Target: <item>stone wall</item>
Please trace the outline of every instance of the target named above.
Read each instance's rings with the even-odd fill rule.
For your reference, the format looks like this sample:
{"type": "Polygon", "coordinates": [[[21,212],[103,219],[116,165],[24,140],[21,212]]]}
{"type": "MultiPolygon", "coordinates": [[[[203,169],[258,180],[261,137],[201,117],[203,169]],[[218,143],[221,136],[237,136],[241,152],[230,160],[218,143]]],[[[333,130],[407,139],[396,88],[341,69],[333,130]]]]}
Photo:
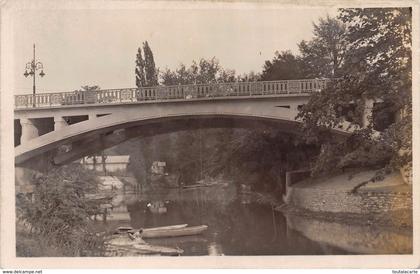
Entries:
{"type": "Polygon", "coordinates": [[[287,198],[285,202],[290,205],[301,208],[313,211],[326,212],[337,212],[362,213],[362,210],[359,205],[360,205],[362,200],[359,195],[352,195],[342,191],[330,190],[321,190],[308,188],[290,187],[287,192],[287,198]]]}
{"type": "Polygon", "coordinates": [[[412,209],[412,190],[410,185],[405,184],[400,174],[396,173],[389,175],[382,181],[368,184],[362,187],[355,193],[350,193],[354,186],[369,179],[374,175],[374,171],[364,171],[352,176],[351,174],[344,174],[330,178],[319,179],[315,180],[309,179],[292,185],[288,185],[284,199],[285,203],[292,206],[312,211],[323,212],[346,213],[380,213],[397,210],[406,209],[412,209]]]}

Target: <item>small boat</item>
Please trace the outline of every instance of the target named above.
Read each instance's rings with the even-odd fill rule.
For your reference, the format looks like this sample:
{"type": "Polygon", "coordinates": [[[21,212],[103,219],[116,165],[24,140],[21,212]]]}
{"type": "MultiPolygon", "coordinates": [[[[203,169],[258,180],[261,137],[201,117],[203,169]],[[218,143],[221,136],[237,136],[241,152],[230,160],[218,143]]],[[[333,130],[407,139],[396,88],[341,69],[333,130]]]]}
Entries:
{"type": "Polygon", "coordinates": [[[141,233],[141,237],[144,238],[154,238],[173,237],[186,236],[195,235],[199,234],[207,230],[208,226],[206,225],[199,225],[201,226],[185,227],[180,228],[160,229],[156,230],[156,229],[152,230],[144,229],[141,233]]]}
{"type": "Polygon", "coordinates": [[[144,227],[143,232],[146,231],[150,231],[163,230],[184,228],[188,226],[188,224],[182,224],[178,225],[162,226],[161,227],[145,228],[144,227]]]}
{"type": "Polygon", "coordinates": [[[116,227],[115,233],[118,234],[127,233],[129,231],[133,230],[133,228],[129,226],[122,226],[117,228],[116,227]]]}
{"type": "Polygon", "coordinates": [[[185,185],[182,187],[185,189],[192,189],[204,187],[208,187],[218,185],[219,185],[221,184],[217,182],[213,182],[211,183],[201,184],[200,182],[199,184],[185,185]]]}
{"type": "MultiPolygon", "coordinates": [[[[126,227],[129,228],[131,228],[122,232],[125,233],[123,232],[133,233],[147,231],[154,231],[167,230],[183,228],[187,227],[188,224],[181,224],[177,225],[163,226],[158,227],[146,228],[134,229],[130,227],[126,227]]],[[[119,231],[119,228],[116,230],[119,231]]]]}
{"type": "Polygon", "coordinates": [[[199,183],[189,185],[185,185],[184,184],[183,189],[194,189],[206,187],[218,186],[222,186],[224,187],[229,185],[229,183],[224,182],[215,180],[213,181],[207,181],[201,180],[197,182],[199,183]]]}

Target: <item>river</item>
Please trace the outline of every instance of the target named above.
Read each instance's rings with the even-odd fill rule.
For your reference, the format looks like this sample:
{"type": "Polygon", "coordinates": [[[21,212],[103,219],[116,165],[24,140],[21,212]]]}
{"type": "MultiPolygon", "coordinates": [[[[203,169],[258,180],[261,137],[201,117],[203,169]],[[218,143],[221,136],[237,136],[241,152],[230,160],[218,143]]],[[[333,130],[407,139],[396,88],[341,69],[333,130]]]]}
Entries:
{"type": "Polygon", "coordinates": [[[222,255],[310,255],[333,254],[349,254],[349,252],[326,244],[308,239],[299,232],[289,227],[286,217],[280,212],[275,210],[270,206],[256,201],[255,196],[250,192],[244,193],[230,185],[194,189],[170,189],[140,193],[127,192],[118,194],[113,201],[113,207],[105,220],[96,221],[96,225],[99,230],[111,231],[121,226],[130,226],[134,228],[145,228],[178,224],[199,225],[207,225],[208,229],[199,236],[191,236],[171,238],[147,239],[149,244],[183,249],[183,256],[222,255]]]}

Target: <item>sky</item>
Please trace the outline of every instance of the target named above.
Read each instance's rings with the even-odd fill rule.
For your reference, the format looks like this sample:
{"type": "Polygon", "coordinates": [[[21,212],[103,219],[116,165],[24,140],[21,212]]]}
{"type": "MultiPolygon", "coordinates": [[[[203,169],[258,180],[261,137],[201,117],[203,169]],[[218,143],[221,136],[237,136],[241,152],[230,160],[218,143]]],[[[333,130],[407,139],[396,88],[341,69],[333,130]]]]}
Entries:
{"type": "Polygon", "coordinates": [[[18,10],[14,19],[14,64],[15,68],[14,79],[16,94],[32,93],[32,80],[23,76],[26,63],[32,60],[34,42],[37,60],[43,63],[46,77],[37,79],[37,92],[47,92],[70,91],[78,89],[84,85],[99,85],[102,89],[135,87],[135,77],[134,72],[137,49],[146,39],[153,51],[156,67],[174,69],[181,63],[189,65],[193,60],[216,57],[224,68],[233,69],[238,74],[261,71],[265,61],[273,58],[276,51],[289,50],[298,53],[297,43],[303,40],[309,40],[312,36],[312,23],[335,11],[319,8],[301,9],[293,8],[284,9],[255,7],[242,9],[231,5],[227,8],[221,6],[217,8],[200,7],[189,9],[178,8],[174,9],[158,7],[133,9],[84,9],[18,10]]]}

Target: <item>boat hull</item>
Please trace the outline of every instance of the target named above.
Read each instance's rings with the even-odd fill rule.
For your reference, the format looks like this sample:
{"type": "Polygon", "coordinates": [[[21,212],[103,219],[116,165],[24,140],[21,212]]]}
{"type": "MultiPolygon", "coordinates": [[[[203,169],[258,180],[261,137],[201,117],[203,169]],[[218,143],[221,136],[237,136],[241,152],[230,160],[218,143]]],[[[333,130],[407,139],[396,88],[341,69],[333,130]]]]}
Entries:
{"type": "Polygon", "coordinates": [[[141,236],[143,238],[156,238],[173,237],[188,236],[200,234],[205,231],[207,230],[208,226],[204,225],[199,226],[171,229],[162,230],[147,230],[147,229],[142,231],[141,236]]]}
{"type": "Polygon", "coordinates": [[[131,227],[119,227],[116,229],[116,233],[118,234],[129,233],[134,233],[143,231],[147,231],[166,230],[177,229],[187,227],[188,224],[182,224],[178,225],[174,225],[157,227],[140,229],[135,229],[131,227]]]}

